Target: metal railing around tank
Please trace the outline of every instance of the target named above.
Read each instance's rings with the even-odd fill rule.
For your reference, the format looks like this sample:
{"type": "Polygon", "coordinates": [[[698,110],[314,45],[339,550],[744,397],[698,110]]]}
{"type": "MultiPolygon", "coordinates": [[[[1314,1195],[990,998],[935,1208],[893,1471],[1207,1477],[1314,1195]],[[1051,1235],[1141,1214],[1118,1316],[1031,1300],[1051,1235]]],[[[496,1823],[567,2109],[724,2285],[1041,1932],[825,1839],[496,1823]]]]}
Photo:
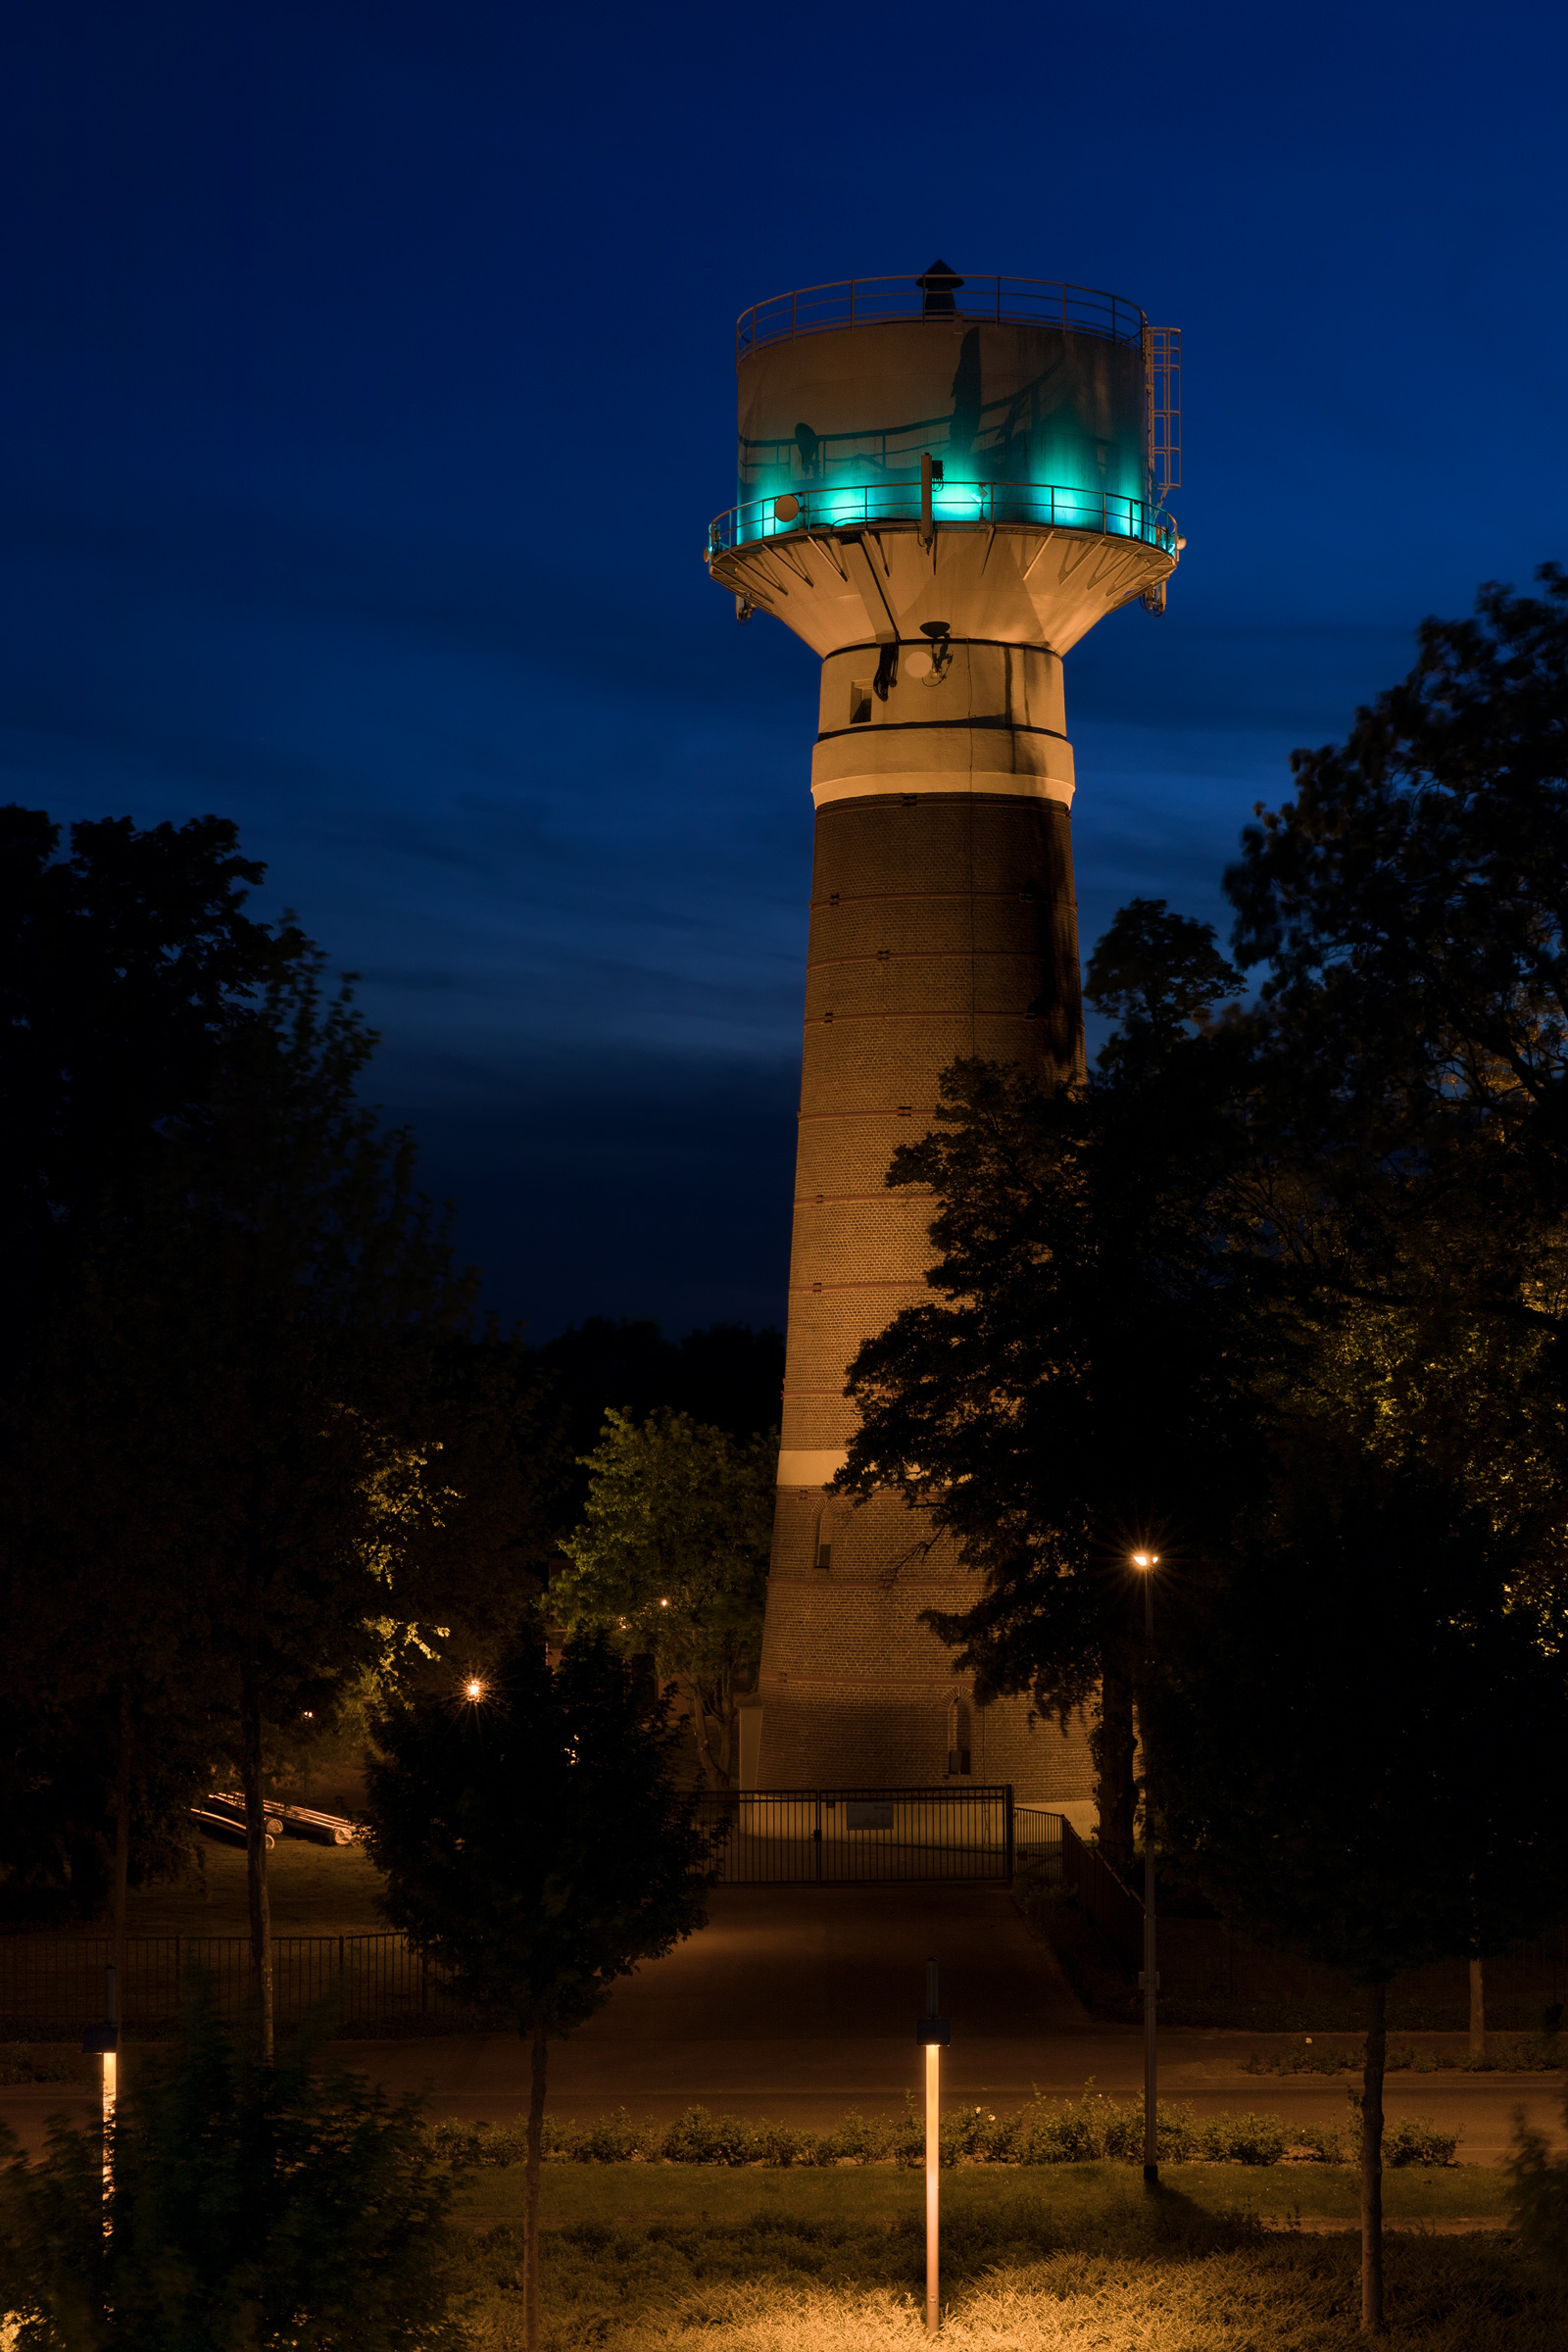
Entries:
{"type": "Polygon", "coordinates": [[[983,273],[955,277],[948,299],[908,275],[857,278],[793,290],[756,304],[741,314],[736,326],[737,361],[770,344],[822,332],[911,319],[950,324],[1009,323],[1055,327],[1135,347],[1141,346],[1146,317],[1138,306],[1108,292],[1059,281],[983,273]]]}
{"type": "Polygon", "coordinates": [[[1014,1870],[1014,1810],[1011,1787],[1004,1785],[962,1788],[945,1785],[932,1788],[708,1791],[700,1799],[701,1819],[712,1838],[718,1879],[725,1885],[874,1884],[930,1881],[1009,1884],[1014,1870]]]}
{"type": "MultiPolygon", "coordinates": [[[[932,493],[932,520],[938,525],[1027,526],[1081,531],[1128,539],[1174,554],[1179,544],[1176,521],[1165,510],[1122,494],[1051,485],[997,482],[935,484],[932,493]]],[[[743,546],[816,532],[844,532],[894,522],[918,525],[922,520],[920,485],[916,483],[796,490],[752,501],[715,517],[709,527],[708,559],[743,546]]]]}

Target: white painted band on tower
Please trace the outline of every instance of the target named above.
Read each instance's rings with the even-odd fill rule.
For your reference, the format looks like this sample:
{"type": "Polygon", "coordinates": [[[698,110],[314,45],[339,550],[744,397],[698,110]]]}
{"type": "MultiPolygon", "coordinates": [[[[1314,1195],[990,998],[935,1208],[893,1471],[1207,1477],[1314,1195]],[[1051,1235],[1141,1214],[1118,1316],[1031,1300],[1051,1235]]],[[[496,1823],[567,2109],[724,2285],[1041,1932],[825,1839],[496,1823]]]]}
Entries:
{"type": "Polygon", "coordinates": [[[847,1450],[795,1450],[780,1451],[776,1484],[790,1487],[821,1487],[827,1484],[847,1462],[847,1450]]]}

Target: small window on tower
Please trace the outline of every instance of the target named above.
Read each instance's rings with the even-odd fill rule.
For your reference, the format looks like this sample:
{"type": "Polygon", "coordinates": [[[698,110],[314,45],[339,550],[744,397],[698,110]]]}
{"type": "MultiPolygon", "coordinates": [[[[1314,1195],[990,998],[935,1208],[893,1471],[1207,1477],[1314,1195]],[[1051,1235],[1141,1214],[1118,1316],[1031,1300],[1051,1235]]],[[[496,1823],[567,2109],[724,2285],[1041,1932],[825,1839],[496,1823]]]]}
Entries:
{"type": "Polygon", "coordinates": [[[950,1777],[965,1777],[970,1775],[970,1709],[966,1699],[955,1693],[948,1710],[947,1735],[947,1772],[950,1777]]]}
{"type": "Polygon", "coordinates": [[[852,682],[850,702],[850,716],[852,724],[867,723],[872,717],[872,692],[870,679],[857,679],[852,682]]]}
{"type": "Polygon", "coordinates": [[[830,1543],[819,1543],[817,1546],[816,1565],[819,1570],[830,1571],[832,1562],[832,1546],[830,1543]]]}

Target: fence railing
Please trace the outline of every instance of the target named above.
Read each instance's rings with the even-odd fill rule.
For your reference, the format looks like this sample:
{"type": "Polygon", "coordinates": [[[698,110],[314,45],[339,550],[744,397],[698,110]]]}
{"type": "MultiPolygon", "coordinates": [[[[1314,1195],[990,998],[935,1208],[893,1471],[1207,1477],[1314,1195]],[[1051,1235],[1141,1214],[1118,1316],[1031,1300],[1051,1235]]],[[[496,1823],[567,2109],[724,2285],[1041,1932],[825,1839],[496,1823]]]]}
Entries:
{"type": "Polygon", "coordinates": [[[1097,1851],[1078,1837],[1068,1821],[1062,1820],[1061,1883],[1111,1946],[1125,1967],[1142,1968],[1144,1905],[1097,1851]]]}
{"type": "MultiPolygon", "coordinates": [[[[423,1961],[399,1933],[315,1936],[279,1936],[272,1938],[274,2011],[279,2027],[290,2028],[328,1999],[337,2023],[355,2033],[432,2030],[441,2019],[460,2029],[473,2014],[454,1999],[440,1971],[423,1961]]],[[[115,1950],[109,1937],[18,1935],[0,1937],[0,2038],[60,2038],[104,2016],[104,1971],[115,1950]]],[[[254,1998],[249,1937],[170,1936],[128,1937],[119,1984],[120,2016],[130,2033],[151,2034],[172,2028],[185,2001],[193,1970],[209,1980],[219,2015],[229,2023],[241,2020],[254,1998]]]]}
{"type": "Polygon", "coordinates": [[[911,276],[886,276],[839,281],[795,290],[761,301],[741,314],[736,326],[737,361],[770,344],[815,333],[920,318],[951,323],[1018,323],[1057,327],[1137,347],[1142,341],[1145,316],[1139,307],[1110,293],[1069,283],[989,273],[974,273],[926,284],[911,276]]]}
{"type": "MultiPolygon", "coordinates": [[[[1217,1919],[1175,1915],[1158,1922],[1161,2000],[1183,2004],[1190,2017],[1202,2015],[1202,2004],[1225,2004],[1236,2010],[1259,2003],[1292,2008],[1327,2027],[1354,2025],[1362,1997],[1342,1973],[1258,1943],[1217,1919]]],[[[1488,2009],[1494,2022],[1511,2030],[1531,2029],[1568,1994],[1568,1928],[1555,1928],[1537,1938],[1511,1943],[1486,1960],[1488,2009]]],[[[1129,1978],[1143,1967],[1144,1902],[1062,1819],[1059,1882],[1095,1926],[1129,1978]]],[[[1447,1959],[1403,1972],[1394,1983],[1394,2008],[1401,2029],[1463,2024],[1468,2004],[1467,1969],[1463,1959],[1447,1959]]]]}
{"type": "Polygon", "coordinates": [[[1014,1861],[1013,1799],[1010,1786],[980,1786],[969,1788],[707,1791],[701,1800],[703,1822],[713,1836],[720,1880],[727,1885],[868,1884],[926,1881],[1010,1884],[1014,1861]]]}
{"type": "MultiPolygon", "coordinates": [[[[1172,553],[1178,544],[1178,523],[1165,510],[1124,494],[1055,485],[979,481],[935,484],[930,496],[934,523],[1072,529],[1129,539],[1172,553]]],[[[847,531],[892,522],[918,523],[922,520],[921,489],[918,481],[793,490],[748,502],[713,518],[709,527],[709,558],[745,545],[815,531],[847,531]]]]}

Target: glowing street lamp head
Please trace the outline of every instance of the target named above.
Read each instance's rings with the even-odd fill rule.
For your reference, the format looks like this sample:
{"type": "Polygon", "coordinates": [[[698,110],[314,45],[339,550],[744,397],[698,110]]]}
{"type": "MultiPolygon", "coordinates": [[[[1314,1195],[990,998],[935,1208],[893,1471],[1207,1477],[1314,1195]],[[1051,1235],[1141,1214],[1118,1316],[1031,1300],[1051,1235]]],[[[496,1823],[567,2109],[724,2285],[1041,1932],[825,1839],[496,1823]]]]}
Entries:
{"type": "Polygon", "coordinates": [[[1147,1571],[1157,1565],[1159,1555],[1146,1551],[1138,1551],[1131,1555],[1133,1564],[1139,1568],[1147,1571]]]}
{"type": "Polygon", "coordinates": [[[482,1680],[476,1677],[470,1677],[466,1680],[463,1686],[463,1693],[467,1700],[475,1703],[484,1697],[485,1686],[482,1680]]]}

